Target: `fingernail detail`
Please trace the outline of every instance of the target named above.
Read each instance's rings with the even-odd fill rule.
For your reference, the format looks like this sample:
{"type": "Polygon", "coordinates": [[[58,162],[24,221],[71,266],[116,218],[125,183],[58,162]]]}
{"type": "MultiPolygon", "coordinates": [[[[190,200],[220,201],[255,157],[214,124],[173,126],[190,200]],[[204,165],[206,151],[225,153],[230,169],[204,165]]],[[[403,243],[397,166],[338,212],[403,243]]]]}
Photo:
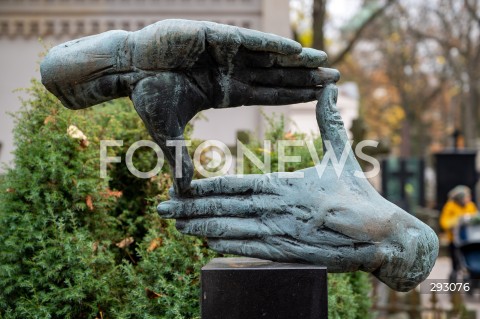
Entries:
{"type": "Polygon", "coordinates": [[[157,211],[161,216],[166,217],[173,215],[173,212],[174,208],[178,205],[176,205],[170,201],[166,201],[161,203],[157,206],[157,211]]]}

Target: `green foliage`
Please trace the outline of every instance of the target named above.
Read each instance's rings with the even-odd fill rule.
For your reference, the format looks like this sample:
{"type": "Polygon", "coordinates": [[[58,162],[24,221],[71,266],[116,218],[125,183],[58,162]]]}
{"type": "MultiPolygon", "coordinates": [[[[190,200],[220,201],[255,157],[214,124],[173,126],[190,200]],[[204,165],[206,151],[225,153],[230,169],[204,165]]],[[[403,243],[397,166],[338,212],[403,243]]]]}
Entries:
{"type": "MultiPolygon", "coordinates": [[[[314,159],[307,146],[305,141],[312,142],[315,149],[316,156],[320,159],[322,158],[322,141],[320,137],[309,139],[306,134],[298,133],[286,132],[285,124],[285,120],[283,116],[277,117],[274,116],[270,117],[264,115],[269,126],[264,139],[270,142],[269,146],[252,137],[247,139],[249,142],[244,146],[255,155],[259,159],[262,161],[267,153],[270,157],[271,161],[271,172],[293,172],[305,168],[315,166],[314,159]],[[280,141],[284,142],[284,155],[289,156],[291,161],[284,163],[284,167],[279,167],[279,145],[280,141]],[[302,145],[296,146],[290,146],[288,142],[300,141],[302,145]],[[294,160],[294,156],[299,158],[294,160]],[[294,161],[298,159],[298,162],[294,161]]],[[[244,174],[256,174],[263,173],[252,161],[244,158],[244,174]]]]}
{"type": "MultiPolygon", "coordinates": [[[[124,140],[123,147],[108,147],[108,156],[120,156],[124,162],[127,149],[136,141],[149,138],[140,119],[128,100],[119,100],[86,110],[76,111],[67,110],[38,83],[34,82],[30,90],[31,98],[16,117],[15,141],[16,145],[15,166],[7,171],[0,181],[0,318],[199,318],[199,269],[215,255],[203,240],[178,234],[172,221],[160,220],[155,210],[156,204],[167,199],[171,181],[167,166],[156,176],[149,179],[140,179],[130,174],[124,164],[110,163],[107,168],[109,178],[100,179],[100,140],[124,140]],[[73,126],[85,136],[67,132],[73,126]]],[[[367,297],[370,287],[365,273],[329,275],[329,309],[331,318],[367,318],[370,305],[367,297]]],[[[139,148],[132,161],[139,171],[148,171],[156,165],[157,157],[149,148],[139,148]]],[[[285,135],[283,122],[272,121],[272,128],[268,133],[274,145],[281,139],[303,139],[301,135],[285,135]]],[[[290,149],[291,155],[301,155],[304,161],[286,166],[289,171],[313,165],[307,149],[302,146],[290,149]]],[[[246,145],[259,156],[264,152],[257,140],[246,145]]],[[[276,148],[272,146],[272,171],[276,170],[276,148]]],[[[257,170],[246,161],[247,173],[257,170]]],[[[321,142],[317,139],[314,144],[320,149],[321,142]]]]}
{"type": "MultiPolygon", "coordinates": [[[[100,139],[124,139],[124,147],[109,147],[109,156],[121,156],[124,160],[126,151],[133,142],[148,138],[142,123],[129,102],[122,100],[99,107],[81,111],[67,110],[37,82],[29,89],[32,97],[17,116],[15,167],[7,171],[0,188],[0,318],[198,318],[198,284],[199,268],[215,255],[198,239],[179,235],[170,222],[162,221],[155,212],[156,203],[167,198],[167,192],[171,184],[167,170],[152,179],[138,179],[127,172],[125,165],[111,164],[108,168],[109,179],[99,178],[100,156],[100,139]],[[87,140],[72,137],[67,132],[72,124],[86,136],[87,140]]],[[[138,170],[147,171],[156,163],[156,157],[145,147],[136,152],[133,161],[138,170]]]]}
{"type": "Polygon", "coordinates": [[[370,297],[370,293],[372,289],[371,283],[366,273],[358,272],[353,273],[337,274],[328,274],[328,290],[329,318],[334,319],[350,319],[371,318],[371,311],[372,301],[370,297]]]}

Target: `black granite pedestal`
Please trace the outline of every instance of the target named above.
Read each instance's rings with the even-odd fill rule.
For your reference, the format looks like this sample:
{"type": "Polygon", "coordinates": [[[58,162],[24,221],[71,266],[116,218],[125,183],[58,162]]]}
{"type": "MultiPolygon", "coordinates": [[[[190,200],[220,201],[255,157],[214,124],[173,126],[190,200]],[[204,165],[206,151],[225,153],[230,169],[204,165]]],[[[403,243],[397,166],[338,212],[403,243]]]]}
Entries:
{"type": "Polygon", "coordinates": [[[264,260],[249,258],[217,258],[202,268],[201,277],[202,286],[201,305],[202,319],[326,319],[328,315],[327,284],[327,271],[325,267],[297,264],[278,263],[264,260]]]}

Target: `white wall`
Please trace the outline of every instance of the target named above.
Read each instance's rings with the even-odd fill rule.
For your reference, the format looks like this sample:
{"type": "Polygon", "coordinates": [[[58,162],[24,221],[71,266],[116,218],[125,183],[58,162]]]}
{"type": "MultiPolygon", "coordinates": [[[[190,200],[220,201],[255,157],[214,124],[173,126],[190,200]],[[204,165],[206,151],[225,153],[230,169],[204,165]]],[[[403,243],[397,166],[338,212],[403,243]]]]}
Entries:
{"type": "Polygon", "coordinates": [[[245,106],[243,107],[224,109],[213,109],[201,112],[201,117],[195,121],[194,126],[193,138],[204,140],[218,140],[229,146],[236,146],[237,132],[241,130],[248,130],[252,132],[258,132],[261,127],[259,111],[259,108],[255,106],[245,106]]]}
{"type": "MultiPolygon", "coordinates": [[[[32,77],[40,78],[38,70],[38,53],[45,51],[33,34],[37,32],[46,39],[47,44],[57,44],[92,32],[96,33],[110,29],[123,29],[136,30],[151,23],[168,18],[180,18],[196,20],[207,20],[271,32],[284,36],[290,36],[288,0],[121,0],[84,0],[80,1],[44,0],[30,2],[11,0],[2,0],[0,4],[0,69],[2,73],[0,83],[0,140],[3,145],[0,155],[0,163],[10,162],[13,158],[12,118],[5,115],[5,112],[14,112],[20,108],[19,93],[11,93],[14,89],[28,87],[32,77]],[[59,34],[66,34],[60,39],[59,34]],[[97,32],[92,29],[98,26],[97,32]]],[[[195,132],[195,137],[205,139],[218,139],[229,145],[235,144],[237,130],[263,131],[260,123],[260,107],[244,107],[230,110],[213,110],[205,112],[210,121],[198,121],[195,132]]]]}
{"type": "MultiPolygon", "coordinates": [[[[40,33],[48,20],[54,21],[56,37],[47,37],[45,41],[48,47],[81,36],[76,34],[77,21],[84,21],[85,32],[89,32],[95,21],[99,22],[100,32],[110,27],[121,28],[128,22],[130,29],[138,29],[141,23],[148,24],[165,18],[181,18],[210,20],[238,25],[248,24],[251,28],[291,38],[288,0],[230,0],[226,1],[212,0],[156,0],[155,4],[147,0],[136,2],[132,0],[117,1],[115,6],[107,5],[115,2],[100,0],[91,3],[103,4],[94,8],[88,0],[66,2],[54,0],[49,0],[50,7],[29,8],[28,3],[3,0],[0,4],[0,21],[10,21],[9,36],[0,36],[0,69],[2,73],[0,83],[0,140],[3,146],[0,156],[0,163],[10,162],[13,158],[12,118],[5,115],[5,112],[14,112],[20,108],[18,97],[22,93],[12,93],[14,89],[28,87],[32,77],[40,78],[38,68],[39,54],[45,50],[34,36],[14,36],[15,26],[10,19],[25,19],[25,33],[30,30],[29,23],[36,19],[40,22],[40,33]],[[59,36],[67,21],[69,34],[60,39],[59,36]],[[45,15],[49,12],[55,14],[45,15]]],[[[202,113],[208,120],[196,120],[193,137],[201,139],[217,139],[230,146],[234,146],[236,142],[236,135],[239,130],[249,130],[262,138],[266,128],[261,112],[271,115],[272,113],[283,114],[287,120],[288,128],[308,133],[313,132],[319,133],[315,118],[315,101],[295,106],[251,106],[221,110],[209,110],[202,113]]],[[[348,130],[358,111],[358,98],[343,94],[344,90],[340,88],[339,107],[348,130]]]]}
{"type": "MultiPolygon", "coordinates": [[[[308,134],[319,135],[319,130],[315,113],[316,101],[312,101],[314,102],[302,103],[290,106],[287,114],[286,115],[289,120],[289,129],[295,132],[299,132],[308,134]]],[[[353,138],[350,131],[354,119],[358,118],[359,102],[358,90],[356,84],[352,82],[346,82],[338,85],[339,94],[338,96],[337,107],[342,118],[349,138],[353,138]]]]}
{"type": "Polygon", "coordinates": [[[21,104],[17,97],[26,95],[22,92],[12,92],[16,89],[30,87],[30,80],[34,77],[39,78],[39,74],[37,61],[39,60],[38,54],[44,50],[41,45],[36,41],[32,39],[27,40],[21,38],[19,39],[0,39],[0,70],[1,74],[0,85],[0,141],[3,145],[0,155],[0,162],[7,163],[14,159],[11,153],[13,150],[13,141],[12,130],[14,125],[12,117],[6,114],[8,112],[14,112],[18,110],[21,104]]]}

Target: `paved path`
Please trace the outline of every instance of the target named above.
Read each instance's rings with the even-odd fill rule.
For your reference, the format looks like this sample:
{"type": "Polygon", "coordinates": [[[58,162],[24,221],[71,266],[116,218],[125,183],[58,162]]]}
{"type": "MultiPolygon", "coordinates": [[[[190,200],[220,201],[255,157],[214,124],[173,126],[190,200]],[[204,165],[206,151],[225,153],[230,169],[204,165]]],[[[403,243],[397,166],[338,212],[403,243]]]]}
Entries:
{"type": "MultiPolygon", "coordinates": [[[[439,257],[431,273],[428,278],[434,280],[447,280],[450,273],[451,267],[450,259],[447,257],[439,257]]],[[[476,318],[480,319],[480,292],[478,289],[473,296],[469,296],[465,294],[461,294],[468,310],[475,310],[477,314],[476,318]]],[[[449,294],[438,294],[438,305],[443,308],[447,309],[451,308],[451,299],[449,294]]],[[[422,305],[426,305],[430,304],[430,295],[422,294],[422,305]]]]}

